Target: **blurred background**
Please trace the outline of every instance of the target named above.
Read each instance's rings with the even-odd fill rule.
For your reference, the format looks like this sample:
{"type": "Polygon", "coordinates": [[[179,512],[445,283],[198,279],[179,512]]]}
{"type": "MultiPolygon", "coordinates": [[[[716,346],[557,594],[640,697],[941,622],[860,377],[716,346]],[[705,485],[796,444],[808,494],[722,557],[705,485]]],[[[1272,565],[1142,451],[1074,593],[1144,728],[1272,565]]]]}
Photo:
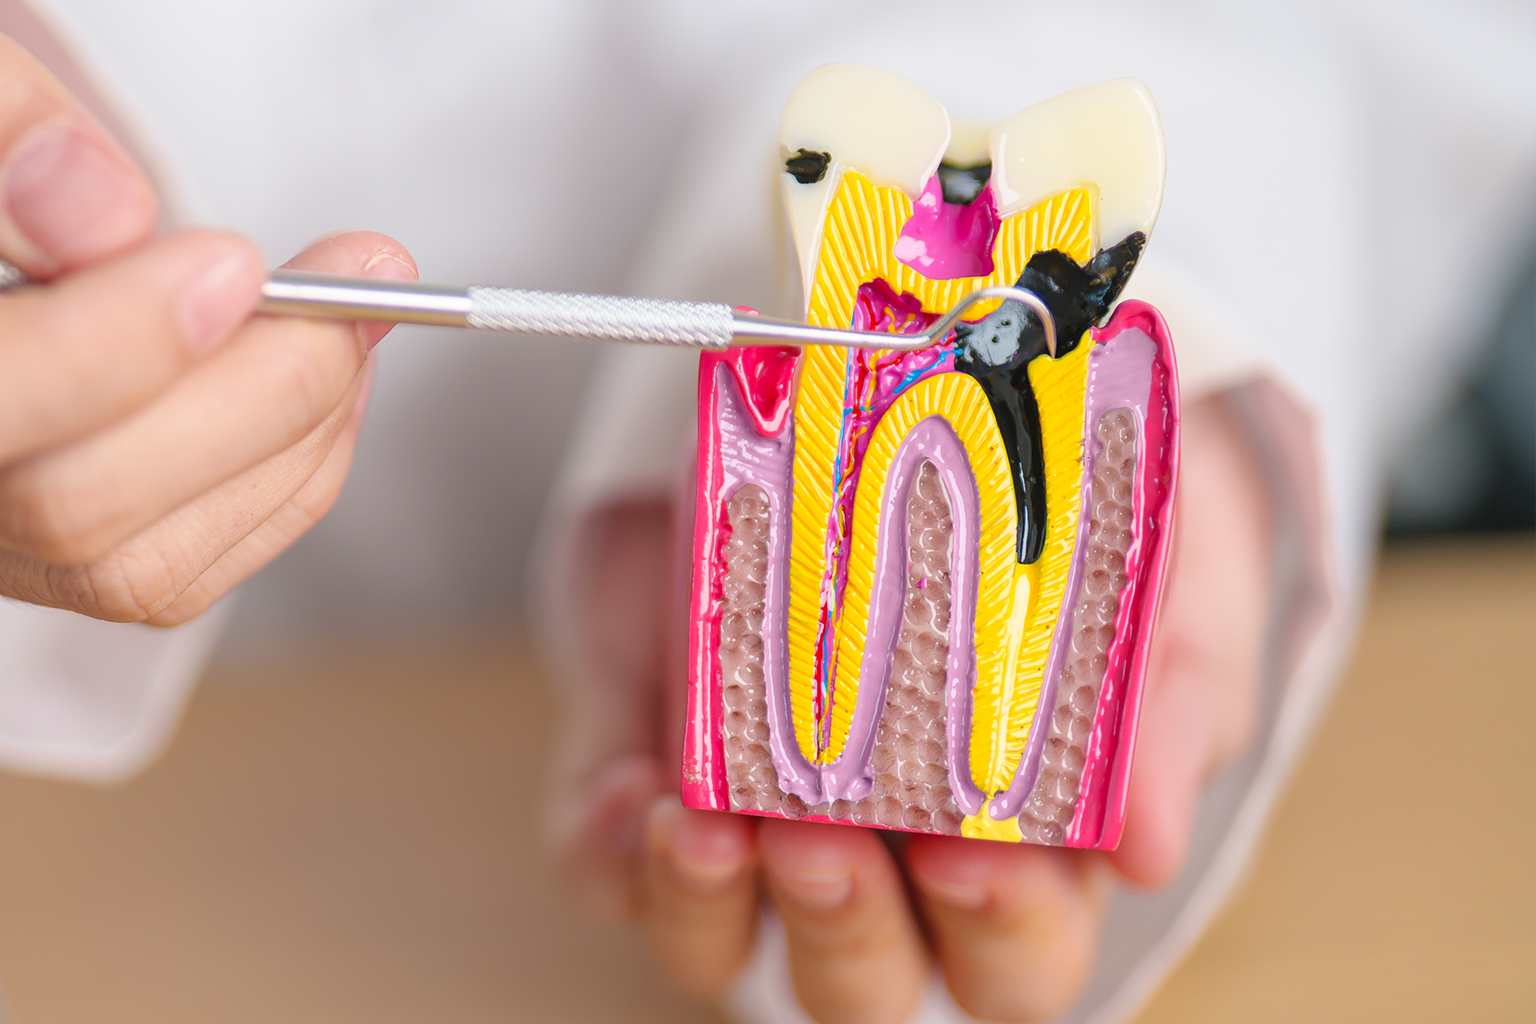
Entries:
{"type": "MultiPolygon", "coordinates": [[[[632,937],[584,922],[560,897],[539,839],[539,782],[555,706],[518,623],[527,546],[599,349],[579,344],[541,353],[537,375],[523,373],[534,344],[403,328],[388,344],[367,423],[351,479],[333,515],[239,593],[236,615],[167,752],[133,781],[106,789],[0,773],[0,1022],[365,1021],[718,1022],[719,1017],[668,994],[632,937]],[[452,537],[433,527],[468,509],[474,524],[452,537]]],[[[1247,879],[1211,930],[1142,1012],[1141,1022],[1531,1020],[1536,1017],[1536,255],[1535,237],[1490,332],[1388,469],[1382,548],[1354,657],[1247,879]]],[[[509,251],[540,170],[503,152],[428,168],[442,184],[436,207],[411,212],[395,199],[413,189],[400,152],[386,151],[369,191],[356,187],[368,137],[337,115],[348,103],[438,126],[454,74],[486,74],[485,89],[533,89],[517,76],[592,78],[594,66],[538,67],[538,53],[511,60],[490,31],[480,40],[430,37],[394,3],[366,24],[336,3],[338,44],[289,39],[301,0],[267,3],[284,16],[241,23],[230,4],[178,3],[179,15],[151,28],[122,0],[70,0],[173,145],[208,191],[207,206],[281,253],[314,233],[284,197],[302,190],[318,205],[410,239],[441,278],[614,291],[625,289],[647,225],[588,210],[583,215],[619,229],[560,264],[509,251]],[[272,108],[309,106],[317,129],[294,140],[263,119],[257,88],[286,89],[287,66],[230,72],[219,118],[210,118],[185,80],[218,76],[233,58],[204,43],[272,31],[246,48],[259,56],[293,44],[292,63],[334,69],[335,111],[301,92],[281,93],[272,108]],[[408,84],[377,80],[346,45],[367,33],[397,40],[419,71],[408,84]],[[309,160],[288,182],[272,154],[286,145],[309,160]],[[108,45],[137,31],[163,38],[160,49],[108,45]],[[176,75],[154,73],[168,51],[188,65],[176,75]],[[489,211],[466,198],[490,192],[507,204],[489,211]]],[[[694,84],[672,69],[644,68],[634,89],[596,105],[589,137],[618,148],[683,146],[694,84]]],[[[617,210],[659,192],[666,182],[637,171],[590,189],[617,210]]],[[[644,32],[618,6],[582,60],[622,60],[621,35],[644,32]]],[[[604,157],[594,144],[569,160],[583,167],[604,157]]]]}
{"type": "MultiPolygon", "coordinates": [[[[0,962],[14,1020],[26,1022],[549,1022],[553,1024],[721,1024],[720,1019],[665,992],[633,937],[583,922],[559,896],[537,840],[537,775],[552,708],[514,638],[489,632],[221,660],[207,676],[169,753],[137,780],[115,790],[0,776],[0,962]]],[[[1139,1024],[1255,1022],[1527,1022],[1536,1008],[1535,759],[1532,745],[1536,552],[1529,534],[1438,537],[1388,545],[1351,669],[1273,822],[1250,879],[1142,1014],[1139,1024]],[[1460,708],[1446,689],[1467,692],[1460,708]]]]}
{"type": "Polygon", "coordinates": [[[1471,370],[1453,391],[1450,404],[1422,435],[1411,442],[1391,470],[1387,527],[1389,538],[1429,537],[1442,534],[1529,530],[1536,522],[1536,339],[1536,248],[1533,244],[1517,286],[1507,300],[1496,330],[1485,343],[1471,370]]]}

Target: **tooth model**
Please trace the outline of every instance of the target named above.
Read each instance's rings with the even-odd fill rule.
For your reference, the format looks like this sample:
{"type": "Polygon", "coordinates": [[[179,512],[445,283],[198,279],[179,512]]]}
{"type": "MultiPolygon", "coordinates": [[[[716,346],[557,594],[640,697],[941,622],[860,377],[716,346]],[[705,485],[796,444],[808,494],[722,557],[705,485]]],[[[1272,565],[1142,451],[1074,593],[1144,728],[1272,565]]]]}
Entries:
{"type": "Polygon", "coordinates": [[[1146,660],[1168,547],[1178,456],[1178,402],[1173,350],[1160,314],[1141,302],[1115,303],[1159,212],[1165,165],[1160,118],[1145,86],[1130,79],[1095,84],[1026,108],[995,127],[951,123],[944,108],[913,82],[888,71],[847,64],[817,68],[796,87],[782,118],[783,189],[812,324],[906,333],[923,330],[974,288],[1012,283],[1034,291],[1055,315],[1056,349],[1048,352],[1043,324],[1017,301],[980,307],[945,340],[919,352],[745,347],[701,359],[688,711],[682,769],[684,801],[695,807],[1040,844],[1113,849],[1121,833],[1146,660]]]}

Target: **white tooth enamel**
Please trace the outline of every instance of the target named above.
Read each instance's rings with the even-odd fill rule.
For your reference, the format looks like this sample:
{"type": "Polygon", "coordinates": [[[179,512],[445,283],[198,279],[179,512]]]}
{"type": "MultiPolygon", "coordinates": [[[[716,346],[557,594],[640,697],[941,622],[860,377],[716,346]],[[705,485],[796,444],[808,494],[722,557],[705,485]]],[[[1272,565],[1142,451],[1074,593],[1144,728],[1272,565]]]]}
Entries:
{"type": "Polygon", "coordinates": [[[1001,123],[991,134],[992,185],[1002,217],[1026,209],[1068,188],[1089,184],[1097,186],[1096,244],[1113,245],[1134,231],[1150,232],[1160,210],[1166,167],[1164,139],[1158,111],[1147,87],[1137,79],[1125,78],[1079,88],[1026,108],[1001,123]]]}
{"type": "Polygon", "coordinates": [[[790,223],[791,233],[802,275],[802,294],[804,303],[809,303],[814,281],[815,268],[826,211],[838,176],[831,167],[820,181],[802,185],[787,173],[781,174],[785,208],[790,223]]]}
{"type": "Polygon", "coordinates": [[[952,136],[943,158],[945,163],[958,168],[972,168],[988,163],[990,159],[989,144],[995,125],[988,123],[965,121],[954,121],[951,126],[952,136]]]}
{"type": "Polygon", "coordinates": [[[825,212],[843,170],[849,167],[867,176],[874,184],[899,188],[915,199],[937,168],[950,141],[949,117],[943,106],[916,83],[892,71],[856,64],[840,63],[818,67],[801,80],[787,102],[781,122],[781,151],[785,159],[801,149],[830,154],[830,165],[821,181],[802,185],[786,172],[782,177],[785,200],[806,289],[809,298],[825,212]]]}

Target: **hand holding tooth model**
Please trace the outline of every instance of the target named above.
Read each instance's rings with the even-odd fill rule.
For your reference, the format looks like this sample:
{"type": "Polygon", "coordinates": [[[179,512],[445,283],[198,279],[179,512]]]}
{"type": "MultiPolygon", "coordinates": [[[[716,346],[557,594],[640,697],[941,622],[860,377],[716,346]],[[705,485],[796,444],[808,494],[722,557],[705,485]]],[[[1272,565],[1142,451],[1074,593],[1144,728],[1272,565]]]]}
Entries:
{"type": "MultiPolygon", "coordinates": [[[[877,68],[834,64],[809,74],[791,96],[782,121],[783,188],[811,323],[903,335],[927,329],[960,296],[987,285],[1019,285],[1045,301],[1047,319],[1011,300],[971,310],[953,332],[916,351],[764,347],[705,353],[699,365],[697,475],[692,508],[686,665],[638,663],[636,674],[689,677],[680,741],[682,798],[689,811],[661,796],[647,809],[647,844],[635,869],[604,853],[603,823],[664,784],[632,754],[578,769],[594,778],[569,860],[579,890],[637,908],[670,972],[691,989],[717,993],[739,971],[756,930],[758,869],[787,932],[790,967],[802,1004],[820,1020],[857,1006],[872,1019],[903,1019],[935,962],[959,1005],[985,1018],[1030,1019],[1062,1009],[1084,981],[1110,874],[1158,883],[1177,867],[1199,778],[1241,749],[1252,704],[1266,574],[1267,529],[1253,460],[1225,413],[1203,401],[1180,413],[1171,340],[1159,314],[1145,303],[1117,301],[1154,225],[1163,185],[1163,139],[1155,105],[1140,82],[1110,81],[1038,103],[993,126],[951,125],[946,110],[911,80],[877,68]],[[1160,593],[1176,491],[1197,543],[1176,549],[1166,600],[1160,593]],[[874,834],[846,824],[909,832],[895,856],[874,834]],[[1138,716],[1147,756],[1131,771],[1138,716]],[[1052,938],[1043,950],[1032,929],[1048,920],[1052,938]],[[1046,851],[1033,844],[1114,852],[1046,851]],[[1191,462],[1179,472],[1180,433],[1191,462]]],[[[583,540],[593,639],[675,630],[650,600],[669,529],[664,516],[629,508],[603,514],[583,540]]],[[[570,739],[608,734],[602,703],[584,700],[570,739]]],[[[635,653],[591,665],[596,686],[620,687],[635,653]]],[[[635,746],[631,720],[612,725],[635,746]]]]}
{"type": "MultiPolygon", "coordinates": [[[[1096,557],[1153,593],[1122,637],[1143,654],[1166,538],[1177,423],[1166,334],[1153,313],[1132,308],[1096,331],[1136,259],[1155,212],[1162,157],[1151,103],[1134,84],[1112,85],[1104,95],[1143,116],[1128,156],[1145,161],[1128,206],[1108,181],[1064,170],[1074,187],[1052,196],[1004,164],[1004,146],[1030,140],[1029,111],[998,130],[992,179],[977,173],[987,153],[955,156],[944,111],[901,78],[871,69],[829,68],[808,80],[787,115],[785,193],[810,284],[812,325],[914,335],[977,287],[1020,284],[1044,302],[1044,319],[1012,301],[976,310],[956,331],[917,351],[753,348],[703,362],[705,484],[736,474],[749,486],[701,494],[699,583],[729,606],[696,608],[696,627],[724,623],[728,644],[696,651],[713,666],[693,680],[707,740],[702,759],[685,766],[685,789],[702,804],[1019,840],[1021,815],[996,812],[1001,797],[1030,802],[1029,840],[1069,843],[1074,793],[1042,815],[1053,778],[1078,770],[1071,745],[1027,740],[1030,707],[1051,695],[1023,645],[1054,613],[1037,610],[1053,585],[1055,607],[1094,564],[1078,558],[1078,535],[1095,535],[1076,452],[1090,450],[1138,496],[1150,527],[1096,557]],[[858,656],[845,652],[849,587],[865,587],[869,659],[893,662],[905,675],[862,687],[866,711],[849,712],[859,698],[858,656]],[[801,619],[825,626],[799,653],[813,667],[759,682],[784,664],[764,656],[787,597],[801,619]],[[870,132],[915,95],[926,118],[884,141],[923,148],[920,166],[893,166],[870,132]],[[1119,375],[1116,344],[1137,338],[1133,387],[1098,415],[1091,380],[1119,375]],[[792,491],[831,480],[814,521],[792,535],[782,514],[792,491]],[[760,576],[783,584],[794,544],[806,547],[816,572],[767,600],[760,576]],[[872,597],[863,566],[883,536],[884,574],[912,581],[872,597]],[[974,685],[991,694],[972,711],[965,696],[974,661],[1014,666],[974,685]],[[717,663],[733,673],[724,688],[707,676],[717,663]],[[924,527],[891,543],[898,521],[924,527]],[[961,721],[991,715],[991,733],[961,721]],[[977,770],[950,752],[971,746],[977,770]]],[[[154,197],[132,162],[23,51],[0,42],[0,78],[29,83],[50,101],[16,128],[2,255],[38,284],[0,299],[9,326],[0,483],[0,593],[109,618],[172,624],[193,617],[296,538],[335,498],[352,449],[378,327],[286,318],[249,318],[262,297],[260,257],[238,236],[196,231],[153,240],[154,197]]],[[[894,866],[865,833],[763,830],[762,851],[788,924],[799,928],[795,895],[825,898],[785,874],[796,843],[812,858],[842,851],[865,859],[850,905],[830,907],[822,937],[795,932],[791,952],[816,958],[803,990],[812,1013],[840,1002],[910,1001],[924,959],[894,866]],[[852,970],[873,924],[895,942],[866,972],[852,970]]],[[[1042,1006],[1069,995],[1091,945],[1097,868],[1069,865],[1059,894],[1078,923],[1044,958],[1009,952],[1025,933],[931,905],[941,957],[963,999],[982,1002],[1019,989],[1042,1006]],[[1002,969],[974,970],[1004,952],[1002,969]]],[[[683,982],[716,991],[738,971],[758,913],[750,872],[701,900],[656,866],[648,905],[659,950],[683,982]]],[[[353,233],[325,238],[289,265],[299,271],[414,278],[410,256],[384,236],[353,233]]],[[[908,864],[925,900],[945,890],[933,882],[960,850],[912,845],[908,864]]],[[[1106,765],[1123,764],[1124,713],[1109,714],[1106,765]]],[[[1084,845],[1113,846],[1118,810],[1093,826],[1084,845]]],[[[742,841],[740,818],[690,826],[725,830],[704,843],[742,841]]],[[[1113,677],[1120,708],[1140,667],[1113,677]]],[[[1103,787],[1111,769],[1080,775],[1103,787]]]]}
{"type": "MultiPolygon", "coordinates": [[[[0,254],[36,284],[0,297],[0,593],[163,630],[0,601],[0,766],[79,779],[123,780],[163,750],[224,616],[197,614],[316,523],[347,474],[381,329],[254,313],[264,261],[242,236],[175,225],[229,223],[279,254],[339,222],[395,226],[435,278],[651,298],[496,303],[483,325],[700,345],[809,319],[826,345],[696,353],[411,329],[387,355],[355,489],[306,549],[255,580],[236,609],[246,645],[530,611],[563,671],[548,785],[521,778],[551,813],[559,862],[576,893],[642,923],[666,975],[748,1024],[1046,1019],[1124,1021],[1221,906],[1338,675],[1370,569],[1385,443],[1406,449],[1474,349],[1477,313],[1498,305],[1499,273],[1523,253],[1536,150],[1527,32],[1498,5],[1337,3],[1215,19],[1177,3],[1045,4],[616,4],[600,0],[372,6],[329,0],[232,0],[219,4],[0,0],[0,29],[46,61],[74,96],[17,46],[0,41],[0,254]],[[1023,283],[1030,305],[972,306],[954,331],[934,318],[981,285],[1023,283]],[[875,69],[818,63],[857,57],[901,69],[983,124],[956,120],[915,81],[875,69]],[[709,300],[702,320],[633,323],[677,299],[709,300]],[[1151,98],[1126,73],[1150,82],[1166,119],[1172,162],[1161,224],[1162,141],[1151,98]],[[529,547],[541,563],[530,602],[508,604],[529,547]],[[702,487],[673,499],[693,453],[702,487]],[[1432,251],[1477,251],[1486,259],[1425,262],[1432,251]],[[1115,883],[1174,884],[1148,896],[1115,883]]],[[[289,268],[352,277],[415,279],[413,257],[382,235],[349,232],[315,242],[289,268]]]]}

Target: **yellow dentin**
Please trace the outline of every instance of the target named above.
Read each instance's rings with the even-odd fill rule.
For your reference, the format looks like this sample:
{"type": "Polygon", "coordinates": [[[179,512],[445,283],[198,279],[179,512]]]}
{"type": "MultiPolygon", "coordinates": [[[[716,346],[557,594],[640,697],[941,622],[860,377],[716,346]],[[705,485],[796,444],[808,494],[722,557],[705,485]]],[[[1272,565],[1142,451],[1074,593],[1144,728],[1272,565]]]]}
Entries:
{"type": "MultiPolygon", "coordinates": [[[[1028,369],[1040,409],[1047,489],[1046,551],[1037,564],[1021,568],[1013,562],[1017,515],[1008,461],[989,405],[979,385],[966,374],[941,374],[921,381],[896,400],[874,429],[857,484],[851,526],[848,579],[834,633],[830,742],[818,750],[814,673],[838,455],[850,354],[828,345],[806,349],[795,404],[789,601],[787,627],[790,709],[799,750],[811,762],[833,763],[844,750],[856,699],[870,605],[880,505],[891,460],[904,435],[926,415],[944,416],[965,445],[980,494],[981,527],[975,638],[977,674],[970,765],[975,782],[988,794],[1005,788],[1016,766],[1035,711],[1049,642],[1061,601],[1075,536],[1087,345],[1059,360],[1040,357],[1028,369]]],[[[898,189],[874,185],[858,172],[845,171],[827,211],[807,313],[810,324],[850,327],[859,286],[878,279],[917,298],[927,312],[943,313],[978,286],[1015,283],[1034,253],[1055,248],[1082,264],[1092,255],[1094,192],[1072,188],[1002,221],[993,251],[994,271],[985,277],[933,281],[896,260],[891,250],[912,210],[912,201],[898,189]]],[[[968,317],[980,318],[994,303],[975,307],[968,317]]]]}
{"type": "Polygon", "coordinates": [[[971,770],[974,783],[985,793],[997,793],[1008,787],[1018,767],[1036,711],[1046,662],[1062,602],[1074,549],[1081,499],[1080,480],[1088,358],[1092,345],[1085,342],[1058,360],[1041,355],[1029,365],[1029,375],[1039,407],[1046,489],[1046,529],[1042,556],[1030,566],[1017,566],[1018,574],[1029,582],[1018,591],[1028,597],[1027,610],[1015,604],[1009,625],[1009,663],[1006,671],[991,679],[979,675],[974,693],[971,738],[971,770]]]}

